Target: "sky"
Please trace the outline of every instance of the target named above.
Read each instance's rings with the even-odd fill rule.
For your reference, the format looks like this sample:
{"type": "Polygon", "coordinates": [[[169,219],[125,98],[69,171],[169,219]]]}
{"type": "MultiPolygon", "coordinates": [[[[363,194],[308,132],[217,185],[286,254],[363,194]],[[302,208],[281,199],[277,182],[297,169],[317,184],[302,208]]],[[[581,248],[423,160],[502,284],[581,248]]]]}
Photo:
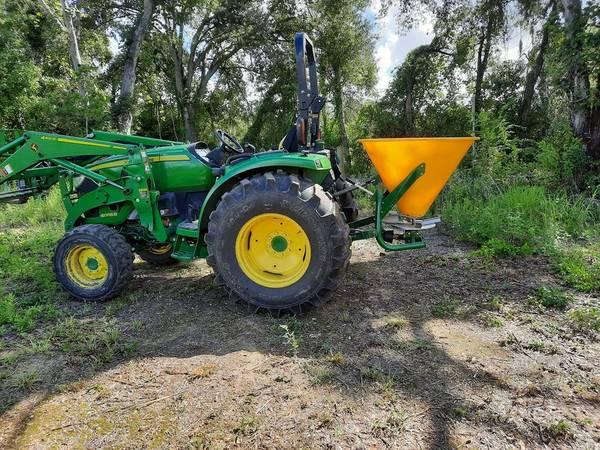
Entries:
{"type": "MultiPolygon", "coordinates": [[[[393,70],[402,64],[408,53],[418,46],[430,43],[433,37],[433,16],[423,12],[412,30],[401,30],[397,21],[398,13],[395,8],[391,8],[384,17],[379,16],[380,0],[374,0],[370,7],[365,12],[365,16],[371,23],[377,36],[375,54],[378,70],[378,81],[376,86],[377,94],[382,95],[392,80],[393,70]]],[[[527,52],[531,47],[531,40],[529,34],[523,30],[511,27],[511,35],[499,47],[499,57],[504,60],[515,60],[524,54],[519,55],[519,41],[521,41],[523,52],[527,52]]]]}

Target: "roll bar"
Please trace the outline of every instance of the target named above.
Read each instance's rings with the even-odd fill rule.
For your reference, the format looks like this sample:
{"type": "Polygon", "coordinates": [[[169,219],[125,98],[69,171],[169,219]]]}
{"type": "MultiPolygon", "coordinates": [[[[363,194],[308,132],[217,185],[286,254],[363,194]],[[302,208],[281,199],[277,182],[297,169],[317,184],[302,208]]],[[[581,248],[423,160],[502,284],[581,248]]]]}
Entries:
{"type": "Polygon", "coordinates": [[[295,36],[295,45],[296,71],[298,86],[298,117],[296,123],[296,127],[298,142],[301,146],[314,146],[316,140],[320,138],[320,113],[325,103],[325,99],[319,95],[318,85],[317,64],[314,45],[307,35],[303,32],[298,32],[295,36]]]}

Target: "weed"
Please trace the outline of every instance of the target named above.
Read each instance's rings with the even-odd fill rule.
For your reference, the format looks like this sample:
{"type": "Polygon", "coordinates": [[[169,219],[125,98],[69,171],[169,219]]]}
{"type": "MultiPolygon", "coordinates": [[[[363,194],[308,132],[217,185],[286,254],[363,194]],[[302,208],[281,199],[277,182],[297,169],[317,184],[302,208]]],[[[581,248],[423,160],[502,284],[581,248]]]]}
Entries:
{"type": "Polygon", "coordinates": [[[587,247],[577,246],[572,246],[568,248],[562,249],[555,255],[554,262],[560,275],[565,280],[567,284],[583,292],[600,292],[600,242],[595,242],[587,247]]]}
{"type": "Polygon", "coordinates": [[[11,383],[12,387],[19,390],[26,390],[30,389],[35,385],[41,382],[39,370],[35,369],[34,369],[18,374],[14,377],[11,383]]]}
{"type": "Polygon", "coordinates": [[[336,377],[336,373],[330,368],[324,365],[318,364],[310,364],[305,367],[311,379],[312,384],[316,385],[320,385],[332,383],[336,377]]]}
{"type": "Polygon", "coordinates": [[[504,324],[503,320],[499,317],[489,314],[486,317],[485,322],[486,326],[492,328],[500,328],[504,326],[504,324]]]}
{"type": "Polygon", "coordinates": [[[545,287],[543,286],[538,289],[536,297],[537,302],[541,305],[546,308],[552,308],[562,310],[566,309],[566,308],[572,300],[571,296],[557,288],[549,287],[545,287]]]}
{"type": "Polygon", "coordinates": [[[491,310],[497,311],[501,311],[503,306],[503,299],[499,296],[494,296],[487,304],[491,310]]]}
{"type": "Polygon", "coordinates": [[[344,355],[340,352],[338,351],[339,352],[331,353],[325,357],[325,360],[335,365],[343,365],[346,363],[346,359],[344,355]]]}
{"type": "Polygon", "coordinates": [[[258,430],[258,421],[257,417],[253,416],[244,416],[239,423],[233,430],[234,433],[239,434],[245,435],[245,436],[253,434],[258,430]]]}
{"type": "Polygon", "coordinates": [[[192,372],[191,375],[192,378],[207,378],[214,374],[217,370],[217,366],[213,364],[207,363],[195,368],[192,372]]]}
{"type": "Polygon", "coordinates": [[[391,315],[384,318],[385,326],[387,327],[397,329],[395,328],[400,328],[404,327],[408,323],[406,319],[404,317],[396,315],[391,315]]]}
{"type": "Polygon", "coordinates": [[[142,330],[143,328],[143,322],[140,320],[136,319],[131,322],[131,327],[133,331],[138,332],[142,330]]]}
{"type": "Polygon", "coordinates": [[[525,347],[528,349],[539,352],[543,353],[546,349],[546,345],[542,341],[536,340],[528,343],[525,347]]]}
{"type": "Polygon", "coordinates": [[[408,414],[404,411],[393,407],[384,422],[380,420],[375,423],[372,428],[372,432],[376,435],[395,434],[399,433],[405,430],[405,425],[408,418],[408,414]]]}
{"type": "Polygon", "coordinates": [[[546,430],[550,436],[556,439],[564,439],[572,435],[571,431],[572,427],[570,423],[563,419],[562,419],[546,427],[546,430]]]}
{"type": "Polygon", "coordinates": [[[536,253],[546,253],[554,249],[557,238],[564,235],[576,238],[582,235],[592,220],[592,213],[585,199],[570,199],[564,194],[550,194],[541,186],[511,186],[490,192],[485,178],[474,180],[459,180],[452,185],[443,204],[443,214],[445,221],[459,238],[477,243],[481,246],[481,253],[485,256],[511,256],[536,253]]]}
{"type": "Polygon", "coordinates": [[[23,352],[29,354],[46,354],[50,352],[52,346],[49,338],[42,338],[38,339],[30,339],[29,345],[23,348],[23,352]]]}
{"type": "Polygon", "coordinates": [[[456,418],[463,418],[467,416],[468,412],[468,411],[467,407],[463,406],[456,406],[451,409],[451,414],[456,418]]]}
{"type": "Polygon", "coordinates": [[[283,337],[289,349],[293,356],[297,356],[301,341],[301,338],[296,336],[295,331],[291,327],[291,326],[286,324],[278,325],[284,332],[283,337]]]}
{"type": "Polygon", "coordinates": [[[0,367],[10,367],[14,365],[17,361],[19,356],[18,352],[12,351],[14,352],[6,353],[0,356],[0,367]]]}
{"type": "Polygon", "coordinates": [[[580,331],[591,331],[600,332],[600,309],[596,307],[590,307],[588,308],[582,307],[571,310],[568,314],[574,328],[580,331]]]}

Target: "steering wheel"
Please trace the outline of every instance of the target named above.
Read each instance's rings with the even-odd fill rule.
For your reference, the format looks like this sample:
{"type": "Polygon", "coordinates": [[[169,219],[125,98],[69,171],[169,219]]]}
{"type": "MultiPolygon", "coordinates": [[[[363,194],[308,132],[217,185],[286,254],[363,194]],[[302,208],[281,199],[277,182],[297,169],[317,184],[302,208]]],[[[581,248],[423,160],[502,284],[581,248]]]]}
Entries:
{"type": "Polygon", "coordinates": [[[242,154],[246,152],[243,147],[236,138],[232,136],[228,133],[223,130],[219,129],[215,131],[215,135],[220,142],[223,149],[233,152],[242,154]]]}

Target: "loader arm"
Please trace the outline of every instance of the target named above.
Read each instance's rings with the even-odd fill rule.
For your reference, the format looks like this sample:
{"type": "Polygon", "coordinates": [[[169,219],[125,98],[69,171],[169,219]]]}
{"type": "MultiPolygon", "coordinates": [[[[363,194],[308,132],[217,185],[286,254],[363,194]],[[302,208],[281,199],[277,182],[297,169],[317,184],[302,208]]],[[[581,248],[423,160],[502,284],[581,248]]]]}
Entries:
{"type": "Polygon", "coordinates": [[[133,205],[139,216],[141,225],[158,241],[166,241],[167,233],[156,205],[160,193],[156,190],[149,159],[143,145],[136,143],[129,144],[36,132],[25,132],[23,135],[0,148],[0,187],[8,185],[13,190],[0,191],[0,202],[22,201],[33,195],[39,194],[58,182],[67,214],[65,225],[66,230],[72,229],[88,211],[105,209],[115,205],[133,205]],[[119,175],[108,177],[84,167],[107,156],[127,156],[127,161],[119,175]],[[76,177],[86,178],[94,182],[98,188],[89,193],[81,193],[76,190],[75,181],[76,177]]]}

